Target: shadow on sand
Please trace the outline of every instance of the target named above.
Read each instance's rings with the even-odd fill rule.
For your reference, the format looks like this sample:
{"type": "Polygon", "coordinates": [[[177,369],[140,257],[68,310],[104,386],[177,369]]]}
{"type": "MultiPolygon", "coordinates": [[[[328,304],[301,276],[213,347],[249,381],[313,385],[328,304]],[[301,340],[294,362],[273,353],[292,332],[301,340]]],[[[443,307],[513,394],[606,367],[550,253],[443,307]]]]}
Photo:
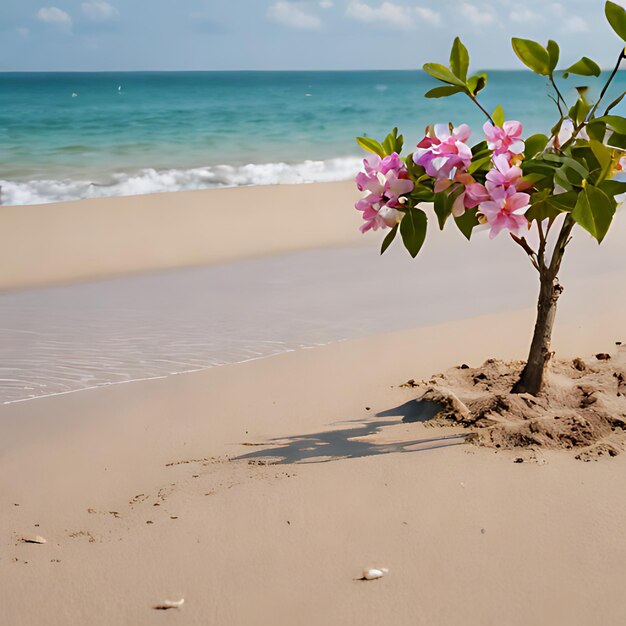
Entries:
{"type": "Polygon", "coordinates": [[[352,425],[346,428],[271,440],[260,450],[236,457],[232,460],[256,460],[270,464],[318,463],[350,458],[357,458],[384,454],[414,452],[464,444],[467,434],[458,434],[390,443],[377,443],[362,439],[379,433],[385,428],[405,423],[424,422],[435,416],[441,408],[437,403],[413,400],[396,407],[374,414],[376,418],[400,417],[401,419],[392,420],[386,419],[356,420],[342,423],[352,425]]]}

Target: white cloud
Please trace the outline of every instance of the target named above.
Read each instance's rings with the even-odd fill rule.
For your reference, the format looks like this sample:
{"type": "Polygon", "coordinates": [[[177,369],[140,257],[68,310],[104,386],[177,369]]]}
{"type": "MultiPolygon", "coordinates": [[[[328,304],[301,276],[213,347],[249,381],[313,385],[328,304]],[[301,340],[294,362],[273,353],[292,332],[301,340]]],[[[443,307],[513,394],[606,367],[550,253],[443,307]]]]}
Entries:
{"type": "Polygon", "coordinates": [[[416,7],[414,10],[417,14],[418,18],[431,24],[435,25],[440,23],[440,14],[433,10],[429,8],[416,7]]]}
{"type": "Polygon", "coordinates": [[[64,11],[56,7],[41,7],[36,15],[37,19],[43,22],[57,25],[68,30],[72,25],[72,19],[70,15],[64,11]]]}
{"type": "Polygon", "coordinates": [[[328,9],[333,7],[335,3],[330,0],[322,0],[319,2],[319,6],[324,9],[328,9]]]}
{"type": "Polygon", "coordinates": [[[395,28],[403,30],[409,30],[415,26],[416,21],[425,21],[431,24],[438,24],[440,21],[440,15],[431,9],[419,7],[409,7],[385,1],[377,7],[373,7],[359,0],[350,0],[346,11],[346,15],[358,21],[367,23],[382,24],[395,28]]]}
{"type": "Polygon", "coordinates": [[[557,2],[550,4],[550,8],[552,12],[556,15],[561,16],[563,15],[565,11],[564,6],[557,2]]]}
{"type": "Polygon", "coordinates": [[[570,33],[581,33],[589,31],[589,26],[586,20],[581,17],[576,15],[566,17],[563,22],[563,26],[564,30],[570,33]]]}
{"type": "Polygon", "coordinates": [[[472,24],[476,26],[482,26],[493,23],[495,19],[493,11],[487,10],[485,8],[481,9],[471,4],[465,2],[460,4],[459,8],[464,17],[472,24]]]}
{"type": "Polygon", "coordinates": [[[28,37],[30,33],[30,29],[26,27],[19,27],[15,29],[19,35],[24,38],[28,37]]]}
{"type": "Polygon", "coordinates": [[[90,0],[81,4],[81,8],[84,15],[89,19],[93,21],[107,21],[115,19],[119,16],[118,10],[113,6],[104,0],[90,0]]]}
{"type": "Polygon", "coordinates": [[[539,22],[543,22],[543,17],[539,14],[527,8],[523,7],[517,7],[509,12],[509,17],[511,21],[518,23],[539,22]]]}
{"type": "Polygon", "coordinates": [[[306,12],[301,3],[297,3],[286,1],[279,1],[272,4],[268,9],[267,15],[272,20],[278,23],[297,29],[312,30],[318,30],[321,26],[321,21],[319,17],[306,12]]]}

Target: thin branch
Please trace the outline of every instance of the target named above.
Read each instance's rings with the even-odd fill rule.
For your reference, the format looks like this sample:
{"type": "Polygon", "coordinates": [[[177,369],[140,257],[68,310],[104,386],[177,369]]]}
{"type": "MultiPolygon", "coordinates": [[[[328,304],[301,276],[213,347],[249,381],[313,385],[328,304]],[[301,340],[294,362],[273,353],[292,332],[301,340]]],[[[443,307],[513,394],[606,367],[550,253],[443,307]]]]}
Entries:
{"type": "Polygon", "coordinates": [[[565,248],[571,240],[570,235],[575,223],[570,214],[567,214],[559,233],[548,270],[551,276],[555,278],[559,270],[565,248]]]}
{"type": "Polygon", "coordinates": [[[547,97],[553,101],[557,107],[561,116],[563,116],[563,112],[560,105],[559,101],[551,94],[547,94],[547,97]]]}
{"type": "Polygon", "coordinates": [[[541,275],[541,270],[539,265],[537,253],[531,248],[527,241],[524,237],[519,237],[513,233],[509,233],[514,242],[518,244],[527,254],[533,266],[541,275]]]}
{"type": "Polygon", "coordinates": [[[467,92],[466,92],[468,96],[476,105],[486,116],[493,126],[496,126],[495,122],[492,117],[486,109],[482,106],[474,95],[468,90],[467,92]]]}
{"type": "Polygon", "coordinates": [[[575,127],[571,137],[561,148],[562,151],[571,145],[576,139],[578,134],[582,129],[592,118],[595,114],[612,81],[616,75],[622,60],[626,58],[626,49],[622,49],[615,66],[612,72],[602,90],[600,96],[594,106],[583,121],[575,127]]]}
{"type": "Polygon", "coordinates": [[[612,72],[602,90],[600,96],[597,101],[593,108],[589,113],[586,118],[585,122],[592,118],[597,110],[610,85],[617,73],[622,60],[626,58],[625,49],[622,49],[618,58],[615,66],[612,72]]]}
{"type": "Polygon", "coordinates": [[[537,254],[538,262],[541,268],[546,268],[545,260],[546,240],[546,235],[544,232],[542,223],[539,221],[537,221],[537,226],[540,242],[539,248],[537,254]]]}
{"type": "Polygon", "coordinates": [[[608,105],[604,113],[604,116],[608,115],[610,111],[622,101],[622,99],[626,96],[626,92],[625,90],[622,94],[611,103],[608,105]]]}
{"type": "Polygon", "coordinates": [[[564,114],[560,104],[561,101],[566,108],[567,104],[556,83],[553,74],[550,74],[549,79],[557,95],[557,99],[558,99],[556,103],[560,114],[562,118],[564,114]]]}

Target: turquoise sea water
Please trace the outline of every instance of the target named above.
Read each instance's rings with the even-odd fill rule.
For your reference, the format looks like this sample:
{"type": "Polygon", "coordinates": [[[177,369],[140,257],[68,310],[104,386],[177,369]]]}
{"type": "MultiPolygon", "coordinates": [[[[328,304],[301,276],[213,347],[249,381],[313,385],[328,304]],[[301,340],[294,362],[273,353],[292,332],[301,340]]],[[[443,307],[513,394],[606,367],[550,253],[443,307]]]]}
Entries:
{"type": "MultiPolygon", "coordinates": [[[[477,138],[481,136],[482,114],[462,95],[442,100],[425,100],[422,95],[434,82],[420,71],[365,71],[361,72],[187,72],[165,73],[0,73],[0,182],[4,204],[26,204],[107,195],[118,195],[230,185],[302,182],[350,178],[358,167],[359,149],[354,142],[354,135],[382,136],[397,124],[411,145],[418,141],[426,124],[439,122],[470,123],[477,138]]],[[[544,80],[527,72],[491,72],[482,101],[489,110],[501,102],[509,118],[523,121],[526,133],[545,131],[555,122],[555,105],[546,97],[535,97],[548,91],[544,80]]],[[[615,82],[614,92],[626,89],[626,79],[621,74],[615,82]]],[[[563,84],[570,97],[579,80],[563,84]]]]}

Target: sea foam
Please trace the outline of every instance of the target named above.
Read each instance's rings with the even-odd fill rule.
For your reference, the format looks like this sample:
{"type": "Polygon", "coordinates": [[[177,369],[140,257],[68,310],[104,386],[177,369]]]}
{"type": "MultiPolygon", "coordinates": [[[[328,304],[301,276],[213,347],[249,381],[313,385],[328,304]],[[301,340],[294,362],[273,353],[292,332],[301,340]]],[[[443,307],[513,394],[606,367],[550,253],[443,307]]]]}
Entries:
{"type": "Polygon", "coordinates": [[[65,179],[54,180],[50,179],[19,181],[0,180],[1,192],[1,204],[6,205],[20,205],[39,204],[99,197],[124,196],[210,188],[255,185],[294,184],[348,180],[360,169],[361,161],[356,157],[343,157],[317,161],[309,160],[297,164],[279,163],[248,164],[239,166],[229,165],[220,165],[189,169],[169,169],[165,170],[145,169],[132,173],[115,173],[107,182],[65,179]]]}

